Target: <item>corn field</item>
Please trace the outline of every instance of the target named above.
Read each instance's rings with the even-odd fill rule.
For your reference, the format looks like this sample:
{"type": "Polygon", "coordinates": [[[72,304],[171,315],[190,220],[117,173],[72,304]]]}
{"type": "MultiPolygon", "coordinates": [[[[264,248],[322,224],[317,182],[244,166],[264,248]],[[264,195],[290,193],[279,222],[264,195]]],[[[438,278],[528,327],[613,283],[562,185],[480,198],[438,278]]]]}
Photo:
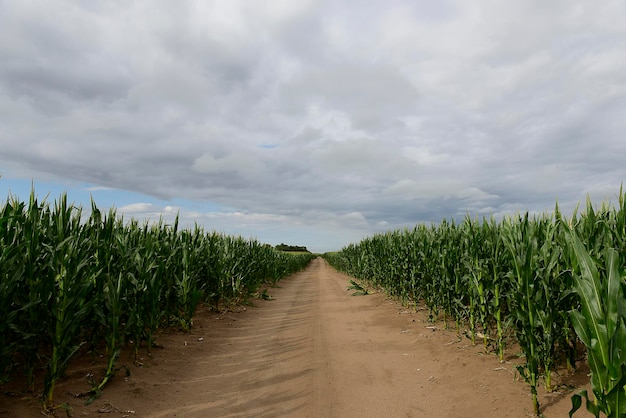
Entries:
{"type": "Polygon", "coordinates": [[[294,255],[283,253],[256,241],[207,232],[197,226],[192,229],[178,229],[178,217],[172,226],[160,221],[155,224],[126,221],[112,209],[104,213],[92,202],[88,217],[81,208],[68,203],[65,194],[52,203],[38,200],[33,191],[27,203],[10,195],[0,209],[0,382],[6,382],[17,374],[28,376],[26,390],[34,390],[37,376],[44,370],[43,399],[45,408],[54,408],[54,387],[74,354],[82,348],[106,353],[108,364],[104,381],[95,383],[92,393],[98,393],[115,372],[115,365],[122,349],[133,346],[136,351],[142,346],[151,349],[158,329],[173,326],[189,331],[193,324],[193,315],[199,303],[208,303],[215,307],[245,300],[257,292],[263,283],[274,284],[280,279],[305,267],[314,256],[310,254],[294,255]]]}
{"type": "Polygon", "coordinates": [[[553,213],[535,216],[517,215],[498,222],[492,218],[480,220],[467,216],[459,223],[445,220],[436,225],[419,225],[414,228],[375,235],[335,253],[323,254],[331,265],[375,287],[384,288],[387,293],[410,305],[425,304],[431,320],[442,320],[447,327],[454,327],[458,333],[466,332],[473,344],[481,344],[504,360],[507,341],[516,340],[526,362],[518,367],[519,375],[529,384],[535,415],[540,413],[536,387],[543,384],[548,391],[553,391],[552,375],[558,367],[575,368],[578,347],[586,346],[594,399],[584,391],[573,396],[572,415],[581,405],[584,397],[587,410],[597,416],[602,412],[609,417],[626,417],[626,306],[624,295],[626,264],[626,196],[620,188],[617,208],[606,204],[596,209],[589,200],[580,215],[576,209],[569,219],[562,215],[557,204],[553,213]]]}

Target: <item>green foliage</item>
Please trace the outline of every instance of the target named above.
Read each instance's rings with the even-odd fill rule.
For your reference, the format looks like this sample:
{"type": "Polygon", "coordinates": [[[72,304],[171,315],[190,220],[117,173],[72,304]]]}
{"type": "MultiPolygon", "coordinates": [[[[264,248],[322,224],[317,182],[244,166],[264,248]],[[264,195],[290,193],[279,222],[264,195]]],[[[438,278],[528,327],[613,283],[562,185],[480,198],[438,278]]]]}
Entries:
{"type": "Polygon", "coordinates": [[[361,295],[368,295],[369,293],[367,289],[357,282],[353,280],[350,280],[351,285],[346,289],[349,290],[354,290],[356,291],[352,293],[352,296],[361,295]]]}
{"type": "Polygon", "coordinates": [[[577,334],[587,348],[588,361],[591,371],[591,385],[595,400],[589,399],[587,392],[583,391],[572,398],[573,407],[570,413],[570,418],[580,407],[584,396],[587,410],[598,417],[603,413],[609,418],[626,417],[626,301],[624,297],[624,284],[623,275],[620,271],[620,255],[615,249],[607,247],[604,250],[605,267],[600,270],[576,234],[572,232],[569,238],[576,262],[575,268],[576,278],[574,287],[580,299],[581,309],[569,311],[577,334]]]}
{"type": "Polygon", "coordinates": [[[309,252],[306,247],[307,246],[299,246],[287,245],[283,243],[280,244],[275,246],[275,249],[279,251],[290,252],[300,252],[307,253],[309,252]]]}
{"type": "MultiPolygon", "coordinates": [[[[387,293],[410,305],[425,304],[431,320],[453,321],[459,334],[463,326],[474,344],[476,335],[481,335],[485,350],[493,348],[502,362],[508,335],[514,335],[524,354],[525,362],[517,370],[530,386],[535,414],[540,413],[536,389],[542,380],[547,391],[553,390],[552,375],[558,366],[574,367],[577,354],[577,337],[588,346],[590,367],[596,371],[591,379],[596,401],[586,401],[591,412],[611,410],[617,416],[623,413],[624,379],[623,354],[626,343],[621,331],[624,321],[623,272],[626,266],[626,196],[620,188],[618,208],[603,205],[597,210],[588,200],[584,213],[574,212],[569,221],[563,217],[557,204],[553,213],[533,216],[527,213],[497,222],[493,219],[479,221],[468,216],[460,223],[444,220],[440,223],[374,235],[334,253],[322,255],[330,264],[363,282],[385,289],[387,293]],[[582,299],[591,293],[600,303],[582,299]],[[596,274],[608,279],[594,280],[596,274]],[[607,409],[610,401],[618,404],[607,409]],[[592,270],[595,264],[603,267],[592,270]]],[[[582,394],[573,397],[576,406],[582,404],[582,394]]]]}
{"type": "Polygon", "coordinates": [[[272,296],[267,293],[267,289],[265,289],[257,296],[261,299],[266,300],[272,300],[272,296]]]}
{"type": "Polygon", "coordinates": [[[198,303],[207,303],[218,309],[220,305],[241,302],[255,294],[263,283],[275,284],[278,280],[303,268],[315,257],[311,254],[289,254],[252,240],[206,232],[201,228],[178,230],[178,218],[171,226],[160,220],[154,224],[125,221],[112,209],[105,216],[92,201],[90,216],[84,216],[81,208],[68,204],[65,194],[52,204],[37,199],[33,191],[27,203],[10,196],[0,207],[0,317],[0,381],[8,381],[14,372],[27,375],[27,390],[35,390],[34,370],[45,367],[43,402],[46,408],[54,409],[54,388],[68,364],[81,347],[92,350],[104,344],[107,364],[103,380],[94,384],[90,393],[96,397],[119,368],[116,364],[122,349],[133,345],[136,353],[142,345],[150,349],[158,329],[174,324],[189,332],[198,303]]]}

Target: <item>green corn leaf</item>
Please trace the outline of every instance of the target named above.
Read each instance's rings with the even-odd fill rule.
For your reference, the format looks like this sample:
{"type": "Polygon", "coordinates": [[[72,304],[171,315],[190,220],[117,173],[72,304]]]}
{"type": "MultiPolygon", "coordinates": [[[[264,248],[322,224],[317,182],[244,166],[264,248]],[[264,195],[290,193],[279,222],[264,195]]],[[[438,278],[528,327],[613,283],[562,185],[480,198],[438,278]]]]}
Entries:
{"type": "Polygon", "coordinates": [[[613,248],[608,248],[606,254],[606,266],[607,282],[605,299],[606,301],[606,325],[608,336],[610,339],[616,331],[619,315],[618,310],[620,303],[623,303],[623,295],[621,285],[621,278],[618,269],[618,254],[613,248]]]}
{"type": "Polygon", "coordinates": [[[582,406],[582,397],[580,394],[576,394],[571,397],[572,407],[569,412],[569,417],[571,418],[576,411],[582,406]]]}
{"type": "Polygon", "coordinates": [[[592,349],[600,358],[603,364],[609,364],[609,356],[608,337],[605,322],[606,321],[605,314],[600,304],[603,298],[602,286],[597,268],[578,237],[573,232],[570,236],[570,242],[573,247],[578,262],[578,266],[580,270],[580,275],[575,282],[575,288],[580,298],[584,318],[591,333],[590,343],[587,347],[592,349]]]}
{"type": "Polygon", "coordinates": [[[600,418],[600,409],[595,402],[589,399],[588,395],[587,390],[583,390],[578,394],[572,395],[572,408],[569,412],[569,417],[571,418],[576,411],[581,407],[582,403],[582,398],[585,398],[585,404],[587,411],[593,414],[596,418],[600,418]]]}
{"type": "Polygon", "coordinates": [[[571,321],[575,331],[578,336],[586,347],[591,347],[591,338],[589,329],[586,322],[585,318],[581,312],[575,310],[569,311],[571,321]]]}

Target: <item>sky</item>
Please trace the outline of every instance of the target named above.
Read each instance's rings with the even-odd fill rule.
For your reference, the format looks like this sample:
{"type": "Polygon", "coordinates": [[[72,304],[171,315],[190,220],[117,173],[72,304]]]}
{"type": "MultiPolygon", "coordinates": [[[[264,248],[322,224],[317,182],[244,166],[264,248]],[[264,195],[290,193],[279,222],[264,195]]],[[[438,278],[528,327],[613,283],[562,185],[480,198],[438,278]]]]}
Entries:
{"type": "Polygon", "coordinates": [[[182,224],[277,244],[305,245],[314,252],[333,251],[376,233],[454,218],[551,211],[557,201],[566,215],[588,197],[598,203],[615,200],[626,173],[626,2],[613,0],[490,1],[416,0],[352,1],[329,0],[83,1],[0,0],[0,200],[11,194],[26,200],[33,184],[37,195],[53,200],[66,191],[69,200],[88,209],[92,198],[100,208],[114,207],[126,218],[172,221],[178,213],[182,224]]]}

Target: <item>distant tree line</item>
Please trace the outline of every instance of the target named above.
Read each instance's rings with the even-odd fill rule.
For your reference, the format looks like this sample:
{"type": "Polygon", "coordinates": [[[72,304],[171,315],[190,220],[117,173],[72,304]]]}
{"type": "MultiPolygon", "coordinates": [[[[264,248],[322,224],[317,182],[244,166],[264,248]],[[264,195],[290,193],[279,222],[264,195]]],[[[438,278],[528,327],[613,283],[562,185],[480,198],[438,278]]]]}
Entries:
{"type": "Polygon", "coordinates": [[[275,249],[280,251],[293,252],[309,252],[307,248],[304,246],[299,246],[287,245],[283,243],[280,244],[275,246],[275,249]]]}

